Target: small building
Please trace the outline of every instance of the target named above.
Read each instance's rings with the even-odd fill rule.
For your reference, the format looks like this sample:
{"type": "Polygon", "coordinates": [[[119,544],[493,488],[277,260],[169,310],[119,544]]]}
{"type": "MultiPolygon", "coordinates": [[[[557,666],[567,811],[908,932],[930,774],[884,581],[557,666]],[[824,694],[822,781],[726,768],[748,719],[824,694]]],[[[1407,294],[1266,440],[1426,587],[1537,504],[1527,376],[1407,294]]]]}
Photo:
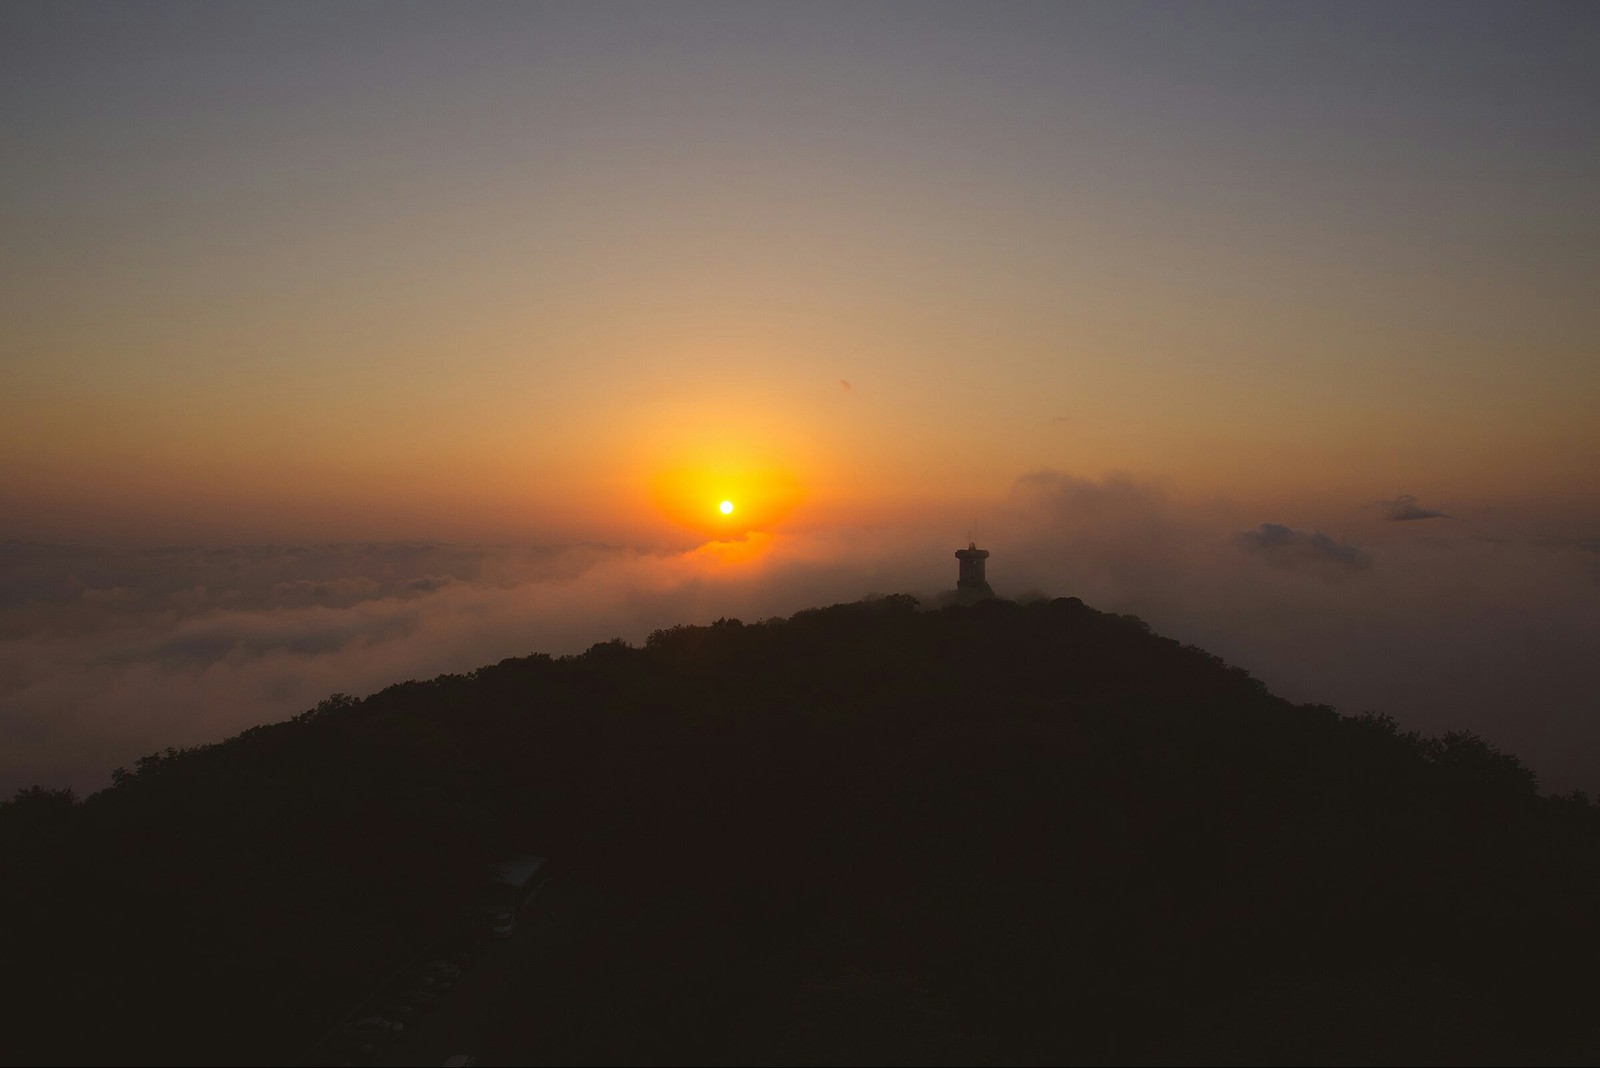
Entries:
{"type": "Polygon", "coordinates": [[[958,599],[965,601],[975,601],[993,597],[994,593],[986,580],[986,560],[990,555],[989,551],[978,548],[974,542],[969,542],[968,548],[957,550],[954,555],[959,561],[957,589],[958,599]]]}

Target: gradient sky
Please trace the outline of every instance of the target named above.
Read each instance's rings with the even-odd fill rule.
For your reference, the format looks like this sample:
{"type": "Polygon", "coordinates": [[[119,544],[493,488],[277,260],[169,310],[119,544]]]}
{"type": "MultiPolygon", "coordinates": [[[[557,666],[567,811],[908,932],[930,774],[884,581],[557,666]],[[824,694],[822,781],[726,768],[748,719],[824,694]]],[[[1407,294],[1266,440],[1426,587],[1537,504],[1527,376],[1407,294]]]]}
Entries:
{"type": "Polygon", "coordinates": [[[738,488],[747,525],[815,528],[918,516],[959,528],[1029,471],[1134,472],[1189,493],[1321,518],[1406,492],[1459,509],[1521,509],[1568,533],[1593,533],[1600,444],[1600,9],[1592,4],[950,5],[88,4],[12,2],[0,9],[0,536],[94,542],[379,538],[600,538],[652,544],[702,536],[692,502],[738,488]]]}
{"type": "Polygon", "coordinates": [[[758,619],[876,592],[910,591],[938,604],[969,531],[991,550],[990,579],[1001,596],[1075,595],[1241,664],[1286,698],[1395,714],[1409,730],[1471,729],[1525,757],[1551,788],[1600,785],[1600,96],[1600,4],[649,4],[7,3],[0,5],[0,793],[35,782],[98,789],[113,767],[169,745],[195,745],[389,683],[726,615],[758,619]]]}

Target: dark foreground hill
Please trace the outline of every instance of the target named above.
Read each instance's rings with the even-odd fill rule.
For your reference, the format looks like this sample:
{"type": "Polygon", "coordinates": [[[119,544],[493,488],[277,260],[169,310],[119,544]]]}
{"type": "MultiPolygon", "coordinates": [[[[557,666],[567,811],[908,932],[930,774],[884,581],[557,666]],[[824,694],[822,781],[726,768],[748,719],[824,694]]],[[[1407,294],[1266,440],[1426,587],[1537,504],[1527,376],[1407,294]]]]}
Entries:
{"type": "Polygon", "coordinates": [[[566,910],[528,989],[499,992],[500,1055],[521,1061],[774,1063],[1172,1061],[1593,1062],[1600,939],[1600,811],[1581,795],[1542,798],[1522,765],[1467,734],[1423,740],[1382,719],[1278,700],[1242,670],[1073,600],[918,611],[910,598],[886,598],[749,626],[733,621],[656,632],[642,649],[609,642],[567,659],[534,656],[346,700],[214,746],[150,756],[87,802],[37,789],[0,808],[8,1000],[4,1055],[9,1061],[279,1061],[303,1055],[352,1005],[415,955],[456,936],[495,859],[517,851],[552,857],[566,910]]]}

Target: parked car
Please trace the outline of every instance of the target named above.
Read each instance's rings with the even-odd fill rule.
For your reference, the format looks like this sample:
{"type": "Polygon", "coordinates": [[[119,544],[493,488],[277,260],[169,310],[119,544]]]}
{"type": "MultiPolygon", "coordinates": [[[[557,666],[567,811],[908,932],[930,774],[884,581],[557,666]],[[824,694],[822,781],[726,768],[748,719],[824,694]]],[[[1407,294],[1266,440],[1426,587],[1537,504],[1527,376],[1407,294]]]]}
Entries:
{"type": "Polygon", "coordinates": [[[368,1045],[376,1047],[387,1043],[397,1036],[397,1032],[388,1026],[386,1021],[384,1025],[358,1022],[354,1024],[348,1025],[341,1032],[341,1039],[353,1045],[363,1046],[368,1045]]]}
{"type": "Polygon", "coordinates": [[[403,1023],[409,1022],[419,1013],[419,1007],[402,996],[385,998],[382,1003],[381,1014],[388,1019],[399,1021],[403,1023]]]}
{"type": "Polygon", "coordinates": [[[376,1042],[359,1038],[346,1036],[333,1041],[326,1047],[331,1055],[327,1058],[329,1062],[344,1061],[348,1063],[356,1063],[364,1061],[378,1053],[380,1047],[376,1042]]]}
{"type": "Polygon", "coordinates": [[[437,1002],[439,993],[442,988],[433,988],[423,985],[418,985],[405,991],[399,995],[401,999],[422,1009],[429,1007],[437,1002]]]}

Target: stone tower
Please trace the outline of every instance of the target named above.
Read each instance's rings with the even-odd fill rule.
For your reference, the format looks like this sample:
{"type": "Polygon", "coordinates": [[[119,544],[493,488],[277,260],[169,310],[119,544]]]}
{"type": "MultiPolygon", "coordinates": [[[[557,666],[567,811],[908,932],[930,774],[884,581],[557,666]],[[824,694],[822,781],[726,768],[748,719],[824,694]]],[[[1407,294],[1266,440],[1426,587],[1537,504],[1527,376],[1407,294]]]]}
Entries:
{"type": "Polygon", "coordinates": [[[990,554],[987,550],[978,549],[972,541],[966,549],[958,550],[954,554],[959,562],[959,570],[957,588],[958,596],[963,600],[977,600],[995,596],[986,580],[985,573],[986,561],[990,554]]]}

